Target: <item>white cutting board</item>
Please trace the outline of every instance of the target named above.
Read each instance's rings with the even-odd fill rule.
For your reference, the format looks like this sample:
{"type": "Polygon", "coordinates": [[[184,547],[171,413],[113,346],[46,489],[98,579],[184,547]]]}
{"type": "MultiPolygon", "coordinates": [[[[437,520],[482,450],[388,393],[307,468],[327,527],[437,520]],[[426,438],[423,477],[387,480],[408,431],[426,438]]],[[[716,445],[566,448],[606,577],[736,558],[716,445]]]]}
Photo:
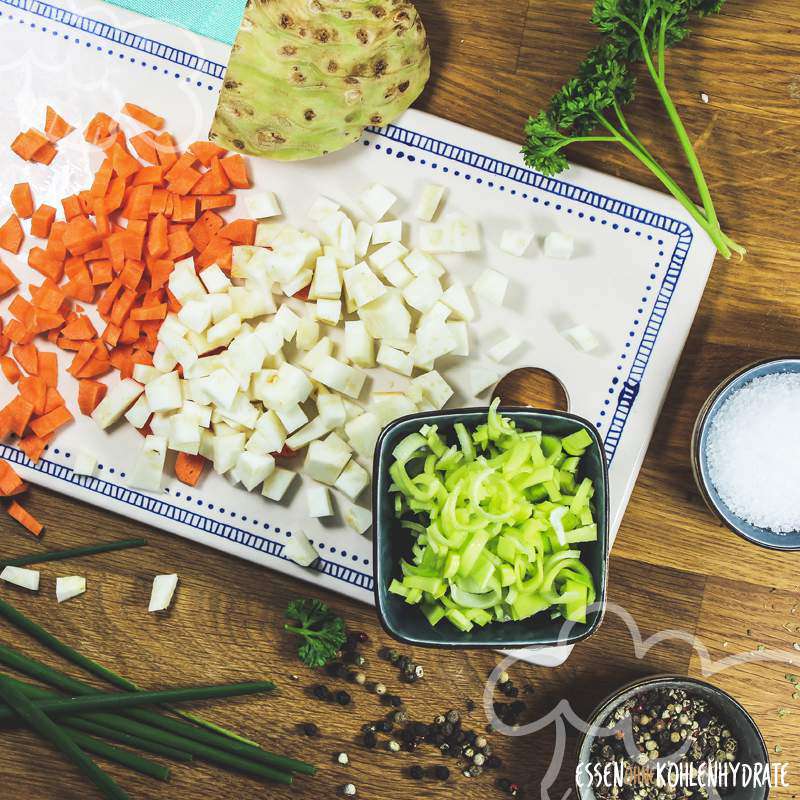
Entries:
{"type": "MultiPolygon", "coordinates": [[[[506,273],[511,280],[506,305],[499,310],[480,303],[478,319],[472,325],[472,356],[443,363],[442,373],[457,390],[451,406],[485,404],[488,396],[470,397],[466,375],[470,359],[477,359],[507,331],[526,340],[507,367],[542,366],[557,374],[566,386],[573,411],[595,423],[604,438],[610,465],[612,531],[616,533],[710,270],[715,249],[670,197],[576,166],[558,180],[545,178],[523,167],[518,145],[412,110],[395,125],[370,133],[346,150],[318,160],[288,164],[251,160],[254,185],[277,192],[288,220],[303,223],[309,205],[320,192],[353,209],[356,195],[372,182],[385,183],[401,198],[396,214],[407,217],[424,184],[433,181],[447,187],[446,210],[462,212],[481,221],[484,252],[442,259],[452,275],[469,286],[487,265],[506,273]],[[520,260],[502,253],[496,246],[505,228],[531,229],[539,234],[528,256],[520,260]],[[578,245],[571,261],[552,261],[541,254],[542,235],[554,230],[571,234],[578,245]],[[580,322],[589,326],[601,339],[600,349],[588,355],[577,351],[559,332],[580,322]]],[[[130,132],[137,126],[117,113],[127,100],[162,114],[183,147],[207,135],[229,50],[227,46],[116,7],[80,0],[59,5],[27,0],[0,0],[0,66],[7,75],[5,111],[0,117],[0,163],[3,177],[0,220],[10,213],[8,193],[13,183],[30,180],[37,204],[47,202],[60,209],[60,198],[87,187],[100,156],[83,142],[80,132],[96,110],[112,112],[130,132]],[[79,129],[61,143],[52,167],[24,164],[7,147],[18,131],[43,125],[44,108],[49,102],[79,129]]],[[[307,517],[302,489],[284,505],[273,504],[212,474],[193,490],[168,477],[161,495],[127,489],[126,474],[142,438],[125,424],[106,434],[77,412],[75,383],[63,370],[59,388],[78,419],[58,436],[35,467],[13,446],[0,444],[0,456],[14,462],[27,480],[367,602],[373,602],[372,542],[343,526],[338,517],[327,526],[307,517]],[[316,569],[303,569],[281,557],[283,542],[299,527],[316,543],[322,556],[316,569]],[[80,442],[101,456],[98,477],[75,476],[70,469],[74,449],[80,442]]],[[[19,259],[4,252],[0,255],[26,283],[42,279],[19,259]]],[[[527,654],[535,663],[558,664],[568,655],[568,647],[527,654]]],[[[377,372],[376,388],[402,387],[405,380],[377,372]]],[[[0,403],[5,404],[15,392],[6,384],[0,385],[0,403]]]]}

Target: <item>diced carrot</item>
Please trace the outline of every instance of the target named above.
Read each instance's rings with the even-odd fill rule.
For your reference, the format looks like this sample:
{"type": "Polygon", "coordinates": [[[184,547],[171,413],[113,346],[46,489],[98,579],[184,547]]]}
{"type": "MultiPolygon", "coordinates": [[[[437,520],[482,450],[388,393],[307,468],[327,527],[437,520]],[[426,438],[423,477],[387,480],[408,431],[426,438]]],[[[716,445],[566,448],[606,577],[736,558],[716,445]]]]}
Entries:
{"type": "Polygon", "coordinates": [[[29,459],[35,463],[39,461],[51,436],[45,437],[39,437],[32,434],[21,438],[16,445],[27,455],[29,459]]]}
{"type": "Polygon", "coordinates": [[[0,228],[0,247],[15,254],[19,253],[24,237],[24,232],[18,217],[13,213],[4,224],[0,228]]]}
{"type": "Polygon", "coordinates": [[[163,182],[163,168],[159,166],[147,166],[140,169],[134,178],[133,186],[147,185],[158,186],[163,182]]]}
{"type": "Polygon", "coordinates": [[[67,256],[67,251],[63,241],[63,238],[67,223],[61,220],[55,220],[52,224],[49,236],[47,240],[46,251],[52,257],[63,261],[67,256]]]}
{"type": "Polygon", "coordinates": [[[33,322],[29,327],[37,333],[41,333],[55,329],[59,329],[64,323],[64,316],[40,309],[34,309],[33,322]]]}
{"type": "Polygon", "coordinates": [[[64,243],[68,251],[75,255],[80,255],[86,253],[99,243],[100,238],[96,228],[92,222],[85,216],[78,216],[68,222],[64,234],[64,243]]]}
{"type": "Polygon", "coordinates": [[[127,317],[136,298],[136,292],[129,289],[125,289],[115,302],[110,315],[110,321],[117,325],[121,325],[127,317]]]}
{"type": "Polygon", "coordinates": [[[54,144],[48,142],[37,150],[30,160],[33,162],[48,165],[52,162],[57,154],[57,149],[54,144]]]}
{"type": "Polygon", "coordinates": [[[48,386],[47,390],[45,408],[45,413],[48,413],[59,406],[65,405],[64,399],[56,388],[48,386]]]}
{"type": "Polygon", "coordinates": [[[74,419],[73,416],[65,406],[59,406],[52,411],[37,418],[30,422],[30,428],[36,436],[42,437],[52,433],[56,430],[74,419]]]}
{"type": "Polygon", "coordinates": [[[120,327],[109,322],[103,332],[101,339],[112,347],[114,347],[118,344],[121,333],[120,327]]]}
{"type": "Polygon", "coordinates": [[[202,176],[200,172],[190,167],[187,167],[176,172],[174,166],[169,176],[168,190],[176,194],[183,195],[188,194],[200,180],[202,176]]]}
{"type": "Polygon", "coordinates": [[[159,289],[165,286],[174,267],[174,262],[170,259],[154,259],[148,261],[148,267],[151,282],[150,287],[151,291],[159,289]]]}
{"type": "Polygon", "coordinates": [[[155,130],[162,130],[164,123],[163,118],[137,105],[130,103],[125,103],[122,108],[122,113],[155,130]]]}
{"type": "Polygon", "coordinates": [[[7,415],[9,426],[9,432],[21,437],[27,427],[34,410],[33,405],[21,395],[17,395],[12,401],[5,406],[0,413],[7,415]]]}
{"type": "Polygon", "coordinates": [[[140,261],[132,259],[128,259],[124,268],[119,276],[123,286],[131,290],[136,291],[140,281],[144,272],[144,266],[140,261]]]}
{"type": "Polygon", "coordinates": [[[11,149],[21,158],[26,161],[32,160],[35,154],[45,146],[48,142],[47,137],[36,129],[30,128],[26,132],[19,134],[11,145],[11,149]]]}
{"type": "Polygon", "coordinates": [[[46,118],[44,131],[47,138],[52,142],[58,141],[66,136],[74,130],[74,127],[65,121],[53,108],[48,105],[46,109],[46,118]]]}
{"type": "Polygon", "coordinates": [[[155,138],[159,163],[166,169],[168,169],[175,164],[178,159],[176,146],[173,137],[168,132],[164,132],[155,138]]]}
{"type": "Polygon", "coordinates": [[[75,340],[87,340],[97,338],[97,331],[88,316],[80,316],[67,324],[62,328],[61,332],[65,337],[75,340]]]}
{"type": "Polygon", "coordinates": [[[111,180],[108,191],[104,199],[104,205],[106,213],[110,213],[117,210],[123,205],[126,185],[125,179],[120,177],[116,177],[111,180]]]}
{"type": "Polygon", "coordinates": [[[236,199],[233,194],[224,194],[222,195],[208,195],[199,197],[201,211],[215,209],[232,207],[235,205],[236,199]]]}
{"type": "Polygon", "coordinates": [[[167,311],[167,304],[165,303],[153,306],[134,309],[131,313],[131,320],[144,321],[162,320],[166,317],[167,311]]]}
{"type": "Polygon", "coordinates": [[[25,325],[29,326],[33,320],[35,310],[32,304],[21,295],[17,294],[9,306],[9,312],[25,325]]]}
{"type": "Polygon", "coordinates": [[[192,196],[181,196],[175,195],[173,201],[174,205],[172,217],[172,222],[194,222],[197,217],[197,198],[192,196]]]}
{"type": "Polygon", "coordinates": [[[198,141],[191,144],[188,148],[204,166],[209,166],[213,159],[222,157],[228,152],[223,148],[209,141],[198,141]]]}
{"type": "Polygon", "coordinates": [[[219,215],[212,211],[205,211],[197,221],[189,230],[189,234],[193,242],[196,249],[201,252],[205,249],[211,240],[225,225],[224,220],[219,215]]]}
{"type": "Polygon", "coordinates": [[[41,536],[44,530],[44,526],[32,515],[27,511],[16,501],[12,501],[7,508],[7,513],[29,531],[33,535],[37,538],[41,536]]]}
{"type": "Polygon", "coordinates": [[[195,185],[192,190],[192,194],[205,195],[216,195],[225,193],[230,187],[230,182],[218,158],[214,158],[211,162],[208,170],[195,185]]]}
{"type": "Polygon", "coordinates": [[[168,235],[169,249],[169,259],[176,260],[188,255],[193,251],[194,247],[193,243],[187,231],[183,228],[168,235]]]}
{"type": "Polygon", "coordinates": [[[243,219],[238,219],[225,225],[219,232],[220,236],[240,245],[252,245],[255,239],[256,228],[257,224],[255,220],[243,219]]]}
{"type": "Polygon", "coordinates": [[[8,266],[0,260],[0,296],[4,295],[13,290],[19,285],[19,281],[17,278],[8,266]]]}
{"type": "Polygon", "coordinates": [[[133,344],[138,340],[140,331],[139,323],[129,317],[123,324],[119,339],[119,343],[124,344],[133,344]]]}
{"type": "Polygon", "coordinates": [[[135,150],[140,159],[150,164],[155,165],[159,165],[158,144],[152,132],[148,131],[144,131],[130,139],[130,144],[135,150]]]}
{"type": "Polygon", "coordinates": [[[113,272],[111,260],[100,260],[93,263],[91,267],[91,277],[93,286],[109,284],[113,278],[113,272]]]}
{"type": "Polygon", "coordinates": [[[175,473],[177,478],[183,483],[190,486],[196,486],[204,470],[206,464],[206,460],[203,456],[190,454],[183,452],[179,452],[176,459],[175,466],[175,473]]]}
{"type": "Polygon", "coordinates": [[[29,250],[27,261],[28,265],[43,275],[56,282],[60,280],[63,274],[64,268],[63,262],[53,258],[43,249],[39,247],[33,247],[29,250]]]}
{"type": "Polygon", "coordinates": [[[152,199],[153,187],[151,184],[140,185],[133,187],[129,196],[128,201],[122,212],[122,216],[135,220],[147,220],[149,215],[151,199],[152,199]]]}
{"type": "Polygon", "coordinates": [[[10,196],[11,201],[17,216],[26,219],[32,217],[34,210],[33,199],[29,183],[18,183],[12,189],[10,196]]]}
{"type": "Polygon", "coordinates": [[[105,113],[99,112],[92,119],[86,129],[84,135],[85,140],[91,144],[100,145],[113,136],[118,127],[118,123],[105,113]]]}
{"type": "Polygon", "coordinates": [[[79,408],[84,415],[89,416],[105,396],[107,389],[106,385],[98,381],[87,379],[79,380],[78,401],[79,408]]]}
{"type": "Polygon", "coordinates": [[[150,214],[161,214],[165,213],[167,198],[169,194],[166,189],[158,188],[154,188],[151,199],[150,214]]]}
{"type": "Polygon", "coordinates": [[[169,251],[169,243],[167,237],[168,227],[166,217],[162,214],[158,214],[150,220],[147,250],[150,255],[154,257],[162,256],[169,251]]]}
{"type": "Polygon", "coordinates": [[[31,217],[31,235],[40,238],[45,239],[49,237],[51,229],[56,213],[56,209],[50,205],[41,204],[31,217]]]}
{"type": "MultiPolygon", "coordinates": [[[[110,361],[97,358],[92,358],[77,372],[76,377],[80,379],[98,377],[106,374],[111,371],[113,367],[110,361]]],[[[130,375],[126,375],[125,377],[130,377],[130,375]]]]}
{"type": "Polygon", "coordinates": [[[109,314],[116,298],[122,287],[121,281],[116,277],[109,285],[97,303],[97,311],[103,316],[109,314]]]}
{"type": "Polygon", "coordinates": [[[64,301],[65,297],[62,291],[51,281],[45,280],[41,287],[30,286],[31,297],[33,304],[38,307],[48,311],[55,312],[60,309],[64,301]]]}
{"type": "Polygon", "coordinates": [[[220,163],[228,178],[232,186],[239,189],[249,189],[251,184],[247,172],[247,165],[245,159],[239,154],[232,154],[222,159],[220,163]]]}
{"type": "Polygon", "coordinates": [[[21,373],[15,361],[10,356],[2,356],[0,359],[0,367],[7,381],[12,384],[16,383],[21,378],[21,373]]]}
{"type": "Polygon", "coordinates": [[[111,148],[110,153],[114,172],[120,177],[124,179],[134,174],[141,168],[141,164],[122,147],[117,143],[111,148]]]}
{"type": "Polygon", "coordinates": [[[17,362],[28,375],[38,375],[38,364],[39,352],[35,346],[31,344],[16,344],[12,349],[13,355],[17,362]]]}
{"type": "Polygon", "coordinates": [[[21,396],[33,405],[33,413],[37,415],[43,414],[45,409],[47,385],[41,377],[37,376],[25,376],[20,378],[18,385],[18,389],[21,396]]]}
{"type": "Polygon", "coordinates": [[[76,195],[71,195],[62,199],[61,203],[64,213],[65,219],[69,221],[83,214],[80,198],[76,195]]]}
{"type": "Polygon", "coordinates": [[[16,344],[29,344],[35,335],[35,331],[31,331],[24,325],[17,320],[11,320],[6,327],[4,333],[4,338],[16,344]]]}
{"type": "Polygon", "coordinates": [[[0,495],[7,497],[16,494],[24,484],[21,478],[7,461],[0,459],[0,495]]]}
{"type": "Polygon", "coordinates": [[[86,364],[93,355],[94,353],[94,343],[85,340],[78,349],[68,370],[74,377],[86,364]]]}
{"type": "Polygon", "coordinates": [[[113,165],[111,159],[106,158],[95,174],[92,185],[89,191],[92,197],[99,199],[104,198],[108,191],[109,185],[113,176],[113,165]]]}
{"type": "Polygon", "coordinates": [[[195,264],[198,269],[204,269],[214,263],[217,263],[222,269],[229,268],[232,248],[231,241],[219,235],[215,235],[206,247],[199,255],[195,257],[195,264]]]}
{"type": "Polygon", "coordinates": [[[82,302],[90,303],[94,302],[95,294],[95,290],[88,272],[87,271],[72,278],[64,287],[64,291],[65,295],[82,302]]]}
{"type": "Polygon", "coordinates": [[[56,389],[58,381],[58,361],[55,353],[48,351],[41,351],[38,356],[38,369],[39,375],[43,380],[47,387],[56,389]]]}

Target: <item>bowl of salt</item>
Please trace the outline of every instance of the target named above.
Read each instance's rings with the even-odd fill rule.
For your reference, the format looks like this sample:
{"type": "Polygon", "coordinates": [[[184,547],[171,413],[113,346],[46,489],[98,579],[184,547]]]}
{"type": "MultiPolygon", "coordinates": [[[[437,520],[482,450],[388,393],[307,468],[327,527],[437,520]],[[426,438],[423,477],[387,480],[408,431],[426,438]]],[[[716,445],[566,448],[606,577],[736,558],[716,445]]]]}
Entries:
{"type": "Polygon", "coordinates": [[[695,423],[691,446],[692,466],[696,483],[707,505],[730,530],[755,544],[777,550],[800,550],[800,357],[788,357],[757,362],[741,369],[722,382],[706,401],[695,423]]]}

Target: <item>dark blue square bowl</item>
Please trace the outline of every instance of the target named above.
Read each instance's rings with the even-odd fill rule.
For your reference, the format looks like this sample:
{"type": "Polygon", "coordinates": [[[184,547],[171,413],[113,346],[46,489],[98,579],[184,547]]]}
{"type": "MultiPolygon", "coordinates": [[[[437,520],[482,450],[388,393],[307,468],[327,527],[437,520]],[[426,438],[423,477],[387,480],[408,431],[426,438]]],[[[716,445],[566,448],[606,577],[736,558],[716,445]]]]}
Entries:
{"type": "Polygon", "coordinates": [[[515,422],[518,428],[525,430],[540,430],[544,433],[562,437],[583,429],[589,433],[594,443],[583,456],[579,476],[591,478],[595,487],[594,498],[598,536],[597,541],[580,545],[583,560],[595,580],[597,598],[584,623],[564,624],[564,620],[551,620],[546,612],[521,621],[491,623],[464,633],[443,619],[436,627],[430,625],[418,606],[409,605],[400,597],[389,593],[388,588],[393,578],[401,578],[400,561],[411,557],[412,537],[399,528],[389,487],[391,483],[389,472],[394,448],[404,437],[419,430],[423,424],[436,425],[442,435],[455,441],[453,426],[460,421],[470,430],[486,420],[487,408],[437,411],[412,415],[396,420],[384,429],[376,445],[373,481],[373,523],[376,605],[380,622],[388,634],[399,641],[419,646],[461,648],[510,648],[572,644],[590,636],[600,625],[605,610],[609,547],[608,469],[602,442],[595,428],[586,419],[563,412],[516,407],[500,408],[501,413],[515,422]]]}

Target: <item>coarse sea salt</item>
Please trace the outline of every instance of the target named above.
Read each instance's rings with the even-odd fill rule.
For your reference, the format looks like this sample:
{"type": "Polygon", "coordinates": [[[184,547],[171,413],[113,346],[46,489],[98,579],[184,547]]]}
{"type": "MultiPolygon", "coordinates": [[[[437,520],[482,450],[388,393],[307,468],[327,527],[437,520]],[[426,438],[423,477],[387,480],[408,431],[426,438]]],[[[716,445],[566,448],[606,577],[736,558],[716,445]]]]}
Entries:
{"type": "Polygon", "coordinates": [[[732,512],[755,526],[782,533],[800,530],[800,373],[779,373],[756,378],[736,391],[725,401],[711,422],[707,439],[706,454],[711,481],[725,504],[732,512]]]}

